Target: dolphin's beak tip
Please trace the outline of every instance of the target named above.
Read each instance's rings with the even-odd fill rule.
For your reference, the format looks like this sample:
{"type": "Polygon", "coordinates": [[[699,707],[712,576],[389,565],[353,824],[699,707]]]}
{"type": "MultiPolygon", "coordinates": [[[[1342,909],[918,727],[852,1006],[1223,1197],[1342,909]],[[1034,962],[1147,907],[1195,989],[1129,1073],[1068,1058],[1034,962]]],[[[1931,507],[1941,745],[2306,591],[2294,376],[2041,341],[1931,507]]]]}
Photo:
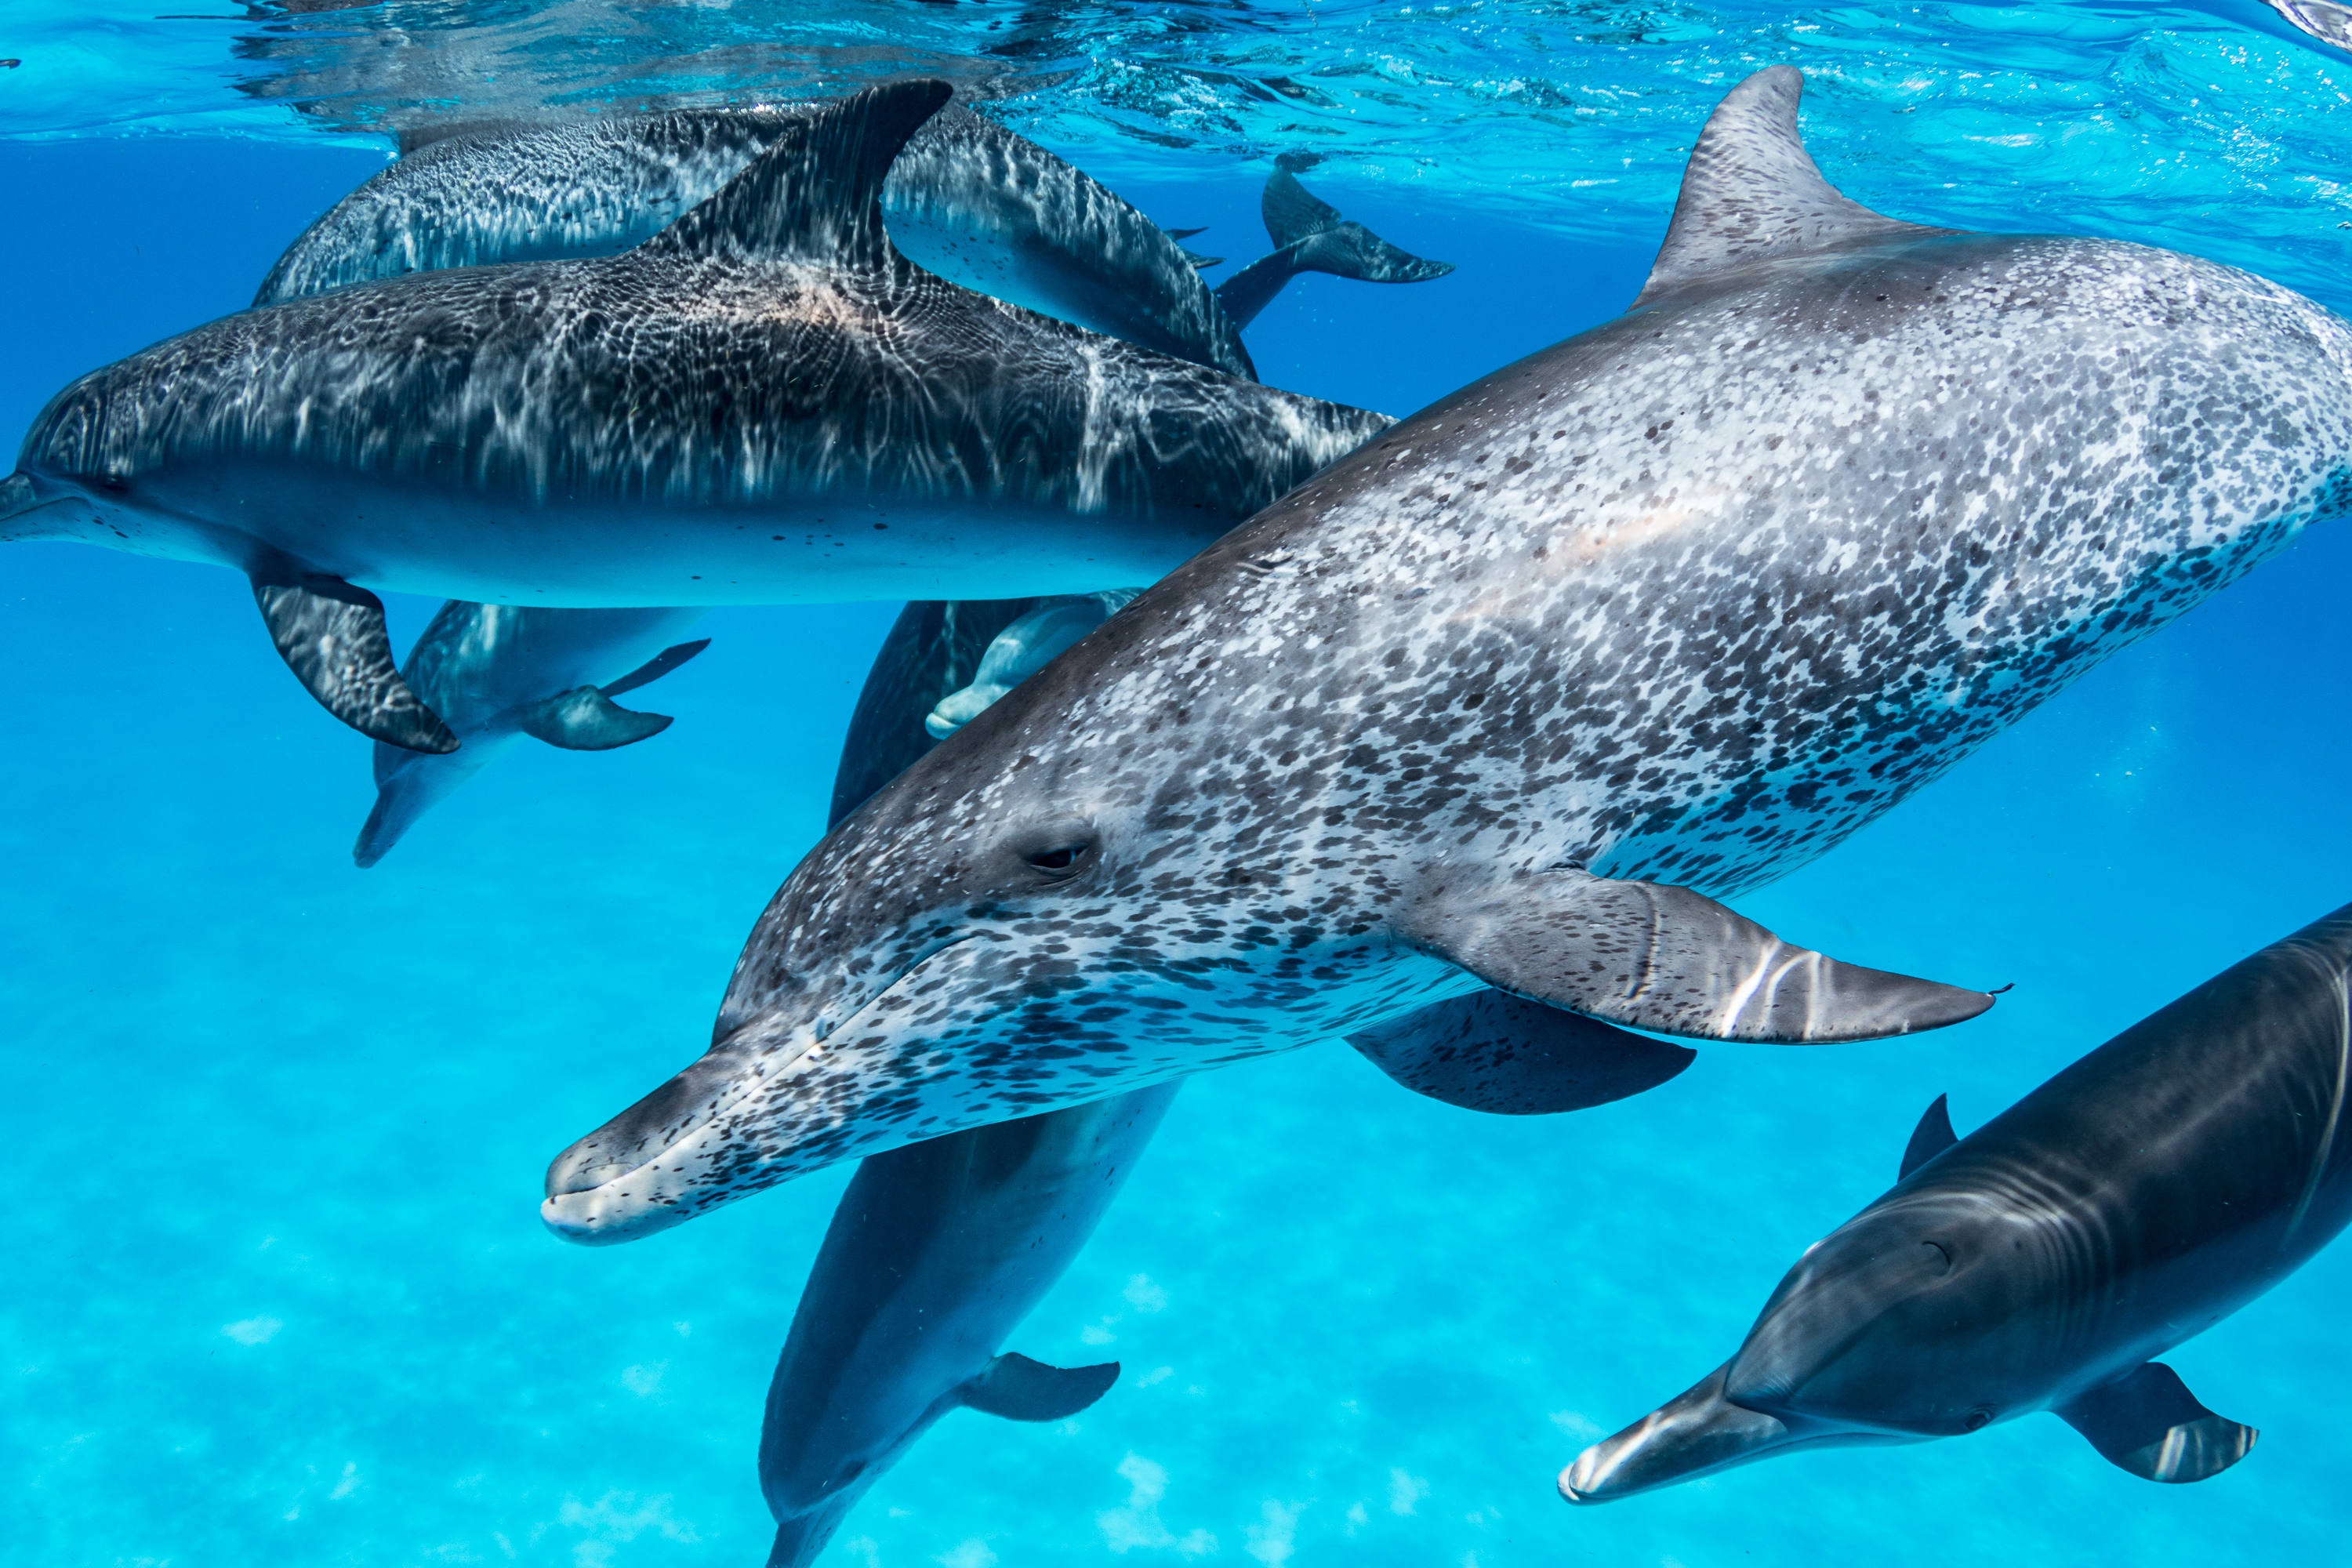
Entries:
{"type": "Polygon", "coordinates": [[[1562,1500],[1572,1505],[1591,1506],[1613,1500],[1613,1495],[1601,1481],[1601,1448],[1606,1445],[1594,1445],[1559,1473],[1556,1485],[1562,1500]]]}
{"type": "Polygon", "coordinates": [[[540,1213],[542,1225],[558,1238],[581,1247],[603,1247],[635,1239],[643,1233],[643,1227],[611,1222],[577,1200],[580,1194],[553,1194],[542,1201],[540,1213]]]}

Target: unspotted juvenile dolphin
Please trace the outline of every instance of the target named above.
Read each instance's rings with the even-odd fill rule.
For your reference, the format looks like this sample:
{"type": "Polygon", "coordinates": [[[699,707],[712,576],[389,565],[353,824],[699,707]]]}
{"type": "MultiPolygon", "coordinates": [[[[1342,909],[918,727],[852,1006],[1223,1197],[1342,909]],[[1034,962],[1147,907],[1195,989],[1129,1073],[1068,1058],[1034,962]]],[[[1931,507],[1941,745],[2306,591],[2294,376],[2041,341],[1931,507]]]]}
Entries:
{"type": "Polygon", "coordinates": [[[1798,1448],[1907,1442],[1965,1434],[2039,1410],[2054,1411],[2117,1466],[2153,1481],[2199,1481],[2235,1464],[2253,1445],[2254,1430],[2206,1411],[2158,1356],[2242,1308],[2309,1259],[2352,1219],[2352,1119],[2344,1114],[2352,1059],[2352,906],[2247,959],[2084,1058],[1967,1138],[1955,1141],[1941,1098],[1929,1110],[1906,1152],[1897,1185],[1809,1250],[1778,1287],[1735,1358],[1671,1404],[1584,1453],[1559,1479],[1570,1502],[1606,1501],[1798,1448]]]}
{"type": "MultiPolygon", "coordinates": [[[[1969,1017],[1988,995],[1849,967],[1787,945],[1712,900],[1782,873],[1840,841],[2106,655],[2197,603],[2352,499],[2352,330],[2313,302],[2231,268],[2115,240],[1960,234],[1879,217],[1827,186],[1795,135],[1799,74],[1775,67],[1735,89],[1704,132],[1657,264],[1633,313],[1476,382],[1344,459],[1154,587],[845,819],[793,873],[752,932],[702,1060],[553,1163],[543,1216],[583,1241],[635,1237],[830,1161],[1324,1038],[1421,1027],[1404,1015],[1483,985],[1575,1014],[1695,1037],[1795,1040],[1876,1037],[1969,1017]]],[[[1473,1042],[1507,1060],[1502,1032],[1473,1042]]]]}
{"type": "Polygon", "coordinates": [[[329,710],[377,739],[423,751],[453,750],[457,740],[398,679],[372,586],[478,601],[598,607],[918,596],[1087,592],[1148,581],[1388,423],[1383,416],[1277,392],[976,295],[914,268],[887,241],[878,195],[898,148],[945,100],[943,84],[912,81],[870,90],[793,121],[740,174],[668,228],[618,258],[424,272],[249,311],[172,340],[79,381],[50,402],[0,492],[0,539],[60,538],[230,565],[249,574],[281,653],[329,710]]]}
{"type": "Polygon", "coordinates": [[[378,797],[353,849],[354,859],[362,868],[375,864],[424,812],[478,772],[511,740],[525,734],[566,750],[609,750],[644,740],[669,726],[668,717],[624,709],[611,700],[661,677],[700,652],[709,640],[672,644],[704,614],[700,608],[558,610],[447,601],[411,650],[402,673],[406,683],[464,744],[453,753],[429,753],[375,742],[373,764],[378,797]]]}

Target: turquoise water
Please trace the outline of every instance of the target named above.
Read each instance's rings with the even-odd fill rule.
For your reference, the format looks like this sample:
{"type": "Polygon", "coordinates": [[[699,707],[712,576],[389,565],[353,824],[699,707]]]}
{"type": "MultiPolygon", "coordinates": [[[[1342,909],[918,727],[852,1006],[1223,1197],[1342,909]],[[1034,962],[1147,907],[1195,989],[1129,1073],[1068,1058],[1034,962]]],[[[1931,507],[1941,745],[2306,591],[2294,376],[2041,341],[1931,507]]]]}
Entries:
{"type": "MultiPolygon", "coordinates": [[[[584,1251],[549,1239],[533,1207],[548,1157],[696,1053],[751,919],[820,828],[843,724],[894,605],[715,611],[710,653],[646,694],[677,726],[608,756],[517,747],[365,874],[347,856],[370,799],[365,745],[302,698],[227,573],[53,544],[0,556],[9,761],[0,783],[0,1103],[13,1113],[12,1266],[0,1300],[0,1557],[11,1563],[757,1563],[772,1530],[751,1471],[762,1390],[845,1171],[795,1183],[635,1246],[584,1251]]],[[[954,1415],[875,1489],[831,1549],[835,1564],[1401,1564],[2242,1563],[2330,1560],[2345,1528],[2341,1247],[2169,1360],[2210,1406],[2264,1431],[2247,1463],[2193,1488],[2135,1481],[2047,1415],[1935,1445],[1791,1457],[1591,1511],[1557,1501],[1559,1467],[1720,1362],[1798,1252],[1885,1187],[1920,1108],[1947,1089],[1963,1131],[2162,1001],[2352,896],[2342,779],[2352,754],[2352,535],[2325,531],[2066,693],[1878,825],[1740,907],[1776,930],[1864,963],[2017,989],[1981,1022],[1909,1043],[1713,1049],[1662,1091],[1565,1119],[1488,1120],[1410,1097],[1338,1046],[1224,1069],[1191,1086],[1094,1242],[1013,1343],[1050,1362],[1122,1361],[1120,1385],[1077,1419],[1038,1429],[954,1415]]],[[[1716,93],[1752,66],[1787,58],[1815,72],[1806,126],[1832,178],[1901,216],[2131,235],[2256,268],[2347,309],[2346,59],[2254,26],[2253,7],[835,7],[807,29],[860,71],[923,58],[971,73],[1076,71],[1004,113],[1215,251],[1254,256],[1255,193],[1275,151],[1323,151],[1308,182],[1379,233],[1461,270],[1405,290],[1306,279],[1250,331],[1267,381],[1400,412],[1620,309],[1647,268],[1690,136],[1716,93]]],[[[169,27],[144,10],[0,11],[0,184],[9,195],[0,426],[15,431],[69,376],[240,304],[286,241],[388,154],[359,129],[419,112],[543,102],[567,79],[617,100],[785,68],[723,55],[720,24],[772,39],[779,8],[534,6],[372,6],[169,27]]],[[[394,602],[396,639],[422,628],[430,602],[394,602]]]]}

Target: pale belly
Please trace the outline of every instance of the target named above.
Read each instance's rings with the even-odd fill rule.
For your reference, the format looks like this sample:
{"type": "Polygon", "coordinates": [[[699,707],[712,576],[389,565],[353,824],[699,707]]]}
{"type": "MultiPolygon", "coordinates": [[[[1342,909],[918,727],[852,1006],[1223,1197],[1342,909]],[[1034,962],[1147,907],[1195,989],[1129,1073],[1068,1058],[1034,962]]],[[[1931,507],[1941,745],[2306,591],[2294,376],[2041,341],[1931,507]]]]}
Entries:
{"type": "Polygon", "coordinates": [[[370,482],[339,472],[205,467],[144,474],[131,495],[93,498],[93,515],[60,536],[145,554],[205,561],[247,572],[273,553],[373,590],[495,603],[582,608],[1024,596],[1092,592],[1153,582],[1224,531],[1232,521],[1201,510],[1167,521],[1126,511],[1078,512],[1020,500],[880,496],[786,496],[763,504],[687,505],[617,501],[501,503],[440,488],[370,482]]]}

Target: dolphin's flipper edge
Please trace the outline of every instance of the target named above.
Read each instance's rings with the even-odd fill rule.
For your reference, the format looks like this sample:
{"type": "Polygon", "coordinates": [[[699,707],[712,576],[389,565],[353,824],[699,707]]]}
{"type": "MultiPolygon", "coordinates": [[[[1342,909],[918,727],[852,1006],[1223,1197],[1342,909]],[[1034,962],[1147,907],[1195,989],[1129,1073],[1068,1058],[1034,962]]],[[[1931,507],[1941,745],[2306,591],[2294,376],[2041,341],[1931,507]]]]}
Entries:
{"type": "Polygon", "coordinates": [[[1691,889],[1646,882],[1608,879],[1564,866],[1463,889],[1440,887],[1415,899],[1394,918],[1399,935],[1425,952],[1455,964],[1499,990],[1594,1017],[1668,1035],[1713,1039],[1800,1043],[1878,1038],[1947,1026],[1975,1016],[1993,1005],[1991,994],[1845,963],[1783,942],[1766,929],[1691,889]]]}
{"type": "Polygon", "coordinates": [[[2103,1457],[2131,1473],[2158,1483],[2186,1483],[2205,1479],[2236,1464],[2249,1453],[2259,1436],[2257,1430],[2218,1415],[2201,1405],[2170,1367],[2151,1361],[2119,1379],[2085,1393],[2054,1412],[2083,1435],[2103,1457]]]}
{"type": "Polygon", "coordinates": [[[1634,308],[1706,278],[1769,258],[1868,237],[1933,236],[1957,232],[1905,223],[1876,213],[1845,197],[1827,182],[1801,143],[1797,119],[1804,77],[1793,67],[1780,65],[1755,73],[1734,89],[1711,114],[1689,159],[1668,233],[1634,308]]]}
{"type": "Polygon", "coordinates": [[[667,728],[675,721],[669,716],[632,710],[620,707],[597,687],[584,686],[514,710],[518,727],[524,732],[560,749],[584,751],[612,750],[647,739],[667,728]]]}
{"type": "Polygon", "coordinates": [[[1022,1422],[1047,1422],[1064,1419],[1090,1406],[1114,1384],[1121,1366],[1116,1363],[1065,1369],[1041,1363],[1010,1351],[995,1357],[984,1369],[956,1390],[959,1402],[982,1413],[1022,1422]]]}
{"type": "Polygon", "coordinates": [[[670,673],[706,649],[713,639],[702,638],[666,648],[636,669],[596,689],[608,698],[616,697],[648,684],[670,673]]]}
{"type": "Polygon", "coordinates": [[[375,740],[410,751],[440,754],[458,750],[459,740],[407,685],[394,661],[382,602],[373,594],[342,581],[284,568],[266,568],[252,574],[253,591],[274,643],[289,668],[325,709],[350,727],[375,740]]]}
{"type": "Polygon", "coordinates": [[[1311,195],[1289,172],[1278,170],[1268,181],[1261,199],[1262,216],[1276,250],[1224,279],[1214,290],[1220,304],[1237,329],[1247,326],[1297,273],[1315,270],[1354,280],[1403,284],[1432,279],[1454,271],[1454,264],[1420,258],[1385,241],[1311,195]]]}
{"type": "Polygon", "coordinates": [[[1948,1096],[1940,1094],[1922,1115],[1905,1150],[1898,1172],[1899,1182],[1959,1142],[1948,1116],[1948,1096]]]}
{"type": "Polygon", "coordinates": [[[1349,1044],[1401,1085],[1447,1104],[1492,1114],[1544,1115],[1589,1108],[1647,1091],[1679,1075],[1696,1058],[1694,1050],[1618,1029],[1589,1017],[1491,990],[1431,1005],[1347,1038],[1349,1044]]]}
{"type": "Polygon", "coordinates": [[[876,269],[906,264],[890,245],[881,214],[881,192],[891,165],[907,142],[951,96],[948,84],[936,79],[911,79],[865,89],[791,124],[773,144],[719,191],[639,247],[643,253],[722,256],[754,263],[800,258],[850,268],[876,269]]]}

